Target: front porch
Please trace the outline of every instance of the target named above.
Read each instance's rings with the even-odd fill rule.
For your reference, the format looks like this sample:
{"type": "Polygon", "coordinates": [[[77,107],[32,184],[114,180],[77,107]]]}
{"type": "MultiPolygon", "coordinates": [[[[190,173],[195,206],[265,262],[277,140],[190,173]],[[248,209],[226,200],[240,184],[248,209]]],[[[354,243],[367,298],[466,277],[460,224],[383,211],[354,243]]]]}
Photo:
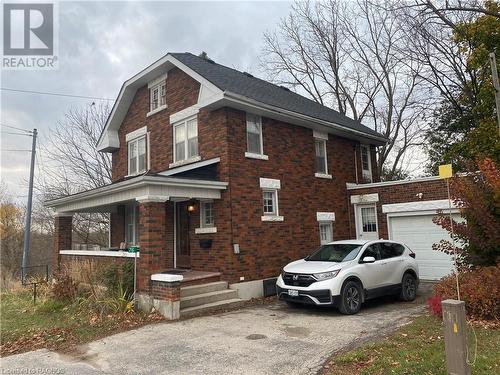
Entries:
{"type": "Polygon", "coordinates": [[[214,250],[222,250],[220,241],[217,241],[217,229],[213,222],[213,205],[217,205],[227,184],[223,182],[169,177],[144,175],[108,185],[104,187],[49,201],[46,205],[55,209],[55,240],[53,252],[53,268],[57,270],[66,259],[87,258],[97,259],[101,262],[130,261],[137,255],[126,251],[132,246],[139,246],[137,257],[137,288],[138,294],[150,295],[152,286],[151,275],[164,273],[183,274],[187,286],[200,281],[220,280],[220,274],[214,262],[206,261],[211,257],[215,257],[214,250]],[[72,249],[72,215],[81,212],[91,212],[108,213],[110,217],[109,245],[105,248],[81,250],[72,249]],[[211,214],[205,221],[210,226],[204,226],[202,221],[211,214]],[[202,205],[206,212],[200,213],[202,205]],[[212,205],[204,205],[208,201],[212,205]]]}

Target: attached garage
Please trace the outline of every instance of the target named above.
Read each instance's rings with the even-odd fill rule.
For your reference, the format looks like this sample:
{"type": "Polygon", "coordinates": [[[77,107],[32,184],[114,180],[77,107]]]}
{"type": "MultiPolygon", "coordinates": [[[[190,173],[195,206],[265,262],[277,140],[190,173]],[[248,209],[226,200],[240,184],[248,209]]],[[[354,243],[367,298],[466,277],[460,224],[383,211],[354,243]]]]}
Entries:
{"type": "MultiPolygon", "coordinates": [[[[432,222],[433,217],[435,217],[438,209],[448,210],[448,200],[436,200],[434,201],[424,201],[382,205],[382,212],[387,215],[388,235],[389,239],[402,242],[408,245],[416,254],[416,259],[419,265],[420,277],[423,280],[436,280],[452,272],[454,267],[452,257],[441,252],[432,249],[432,245],[439,242],[443,239],[450,240],[449,233],[432,222]]],[[[457,209],[452,209],[452,215],[455,220],[460,220],[460,216],[457,209]]]]}

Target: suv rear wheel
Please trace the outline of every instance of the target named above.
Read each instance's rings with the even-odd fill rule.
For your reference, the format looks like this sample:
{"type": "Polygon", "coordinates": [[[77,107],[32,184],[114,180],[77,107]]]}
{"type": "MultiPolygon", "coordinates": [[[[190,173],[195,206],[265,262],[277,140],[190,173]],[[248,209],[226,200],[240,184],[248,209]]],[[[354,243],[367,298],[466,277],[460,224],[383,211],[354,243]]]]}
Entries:
{"type": "Polygon", "coordinates": [[[415,300],[416,296],[417,287],[417,283],[416,279],[413,275],[409,273],[405,273],[402,280],[402,290],[401,288],[400,298],[404,301],[411,301],[415,300]]]}
{"type": "Polygon", "coordinates": [[[362,289],[359,283],[353,281],[349,281],[344,284],[342,288],[340,301],[339,306],[339,310],[342,314],[346,314],[350,315],[358,313],[361,307],[362,299],[362,289]]]}

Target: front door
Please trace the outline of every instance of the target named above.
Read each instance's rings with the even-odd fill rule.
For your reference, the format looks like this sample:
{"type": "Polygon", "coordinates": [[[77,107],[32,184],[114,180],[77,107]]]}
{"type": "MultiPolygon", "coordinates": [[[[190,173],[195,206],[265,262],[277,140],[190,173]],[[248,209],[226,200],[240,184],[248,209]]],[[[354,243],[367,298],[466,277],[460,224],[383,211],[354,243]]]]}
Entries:
{"type": "Polygon", "coordinates": [[[177,202],[176,207],[176,267],[181,268],[190,268],[190,256],[189,219],[190,221],[189,214],[187,207],[187,202],[177,202]]]}
{"type": "Polygon", "coordinates": [[[377,216],[376,205],[372,204],[373,205],[357,205],[356,211],[357,229],[358,238],[364,240],[374,240],[378,239],[378,229],[377,216]]]}

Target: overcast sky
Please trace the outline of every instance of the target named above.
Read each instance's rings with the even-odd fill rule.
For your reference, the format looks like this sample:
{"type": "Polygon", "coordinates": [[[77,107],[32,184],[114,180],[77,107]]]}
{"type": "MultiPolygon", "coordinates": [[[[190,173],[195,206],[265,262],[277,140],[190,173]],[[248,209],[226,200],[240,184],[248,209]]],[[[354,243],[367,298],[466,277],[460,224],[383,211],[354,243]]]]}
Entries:
{"type": "MultiPolygon", "coordinates": [[[[195,54],[205,51],[217,62],[260,76],[258,60],[262,45],[264,32],[275,28],[280,19],[289,13],[290,2],[93,2],[59,2],[59,69],[54,71],[1,71],[1,84],[3,88],[44,91],[77,95],[116,98],[121,85],[125,80],[168,52],[191,52],[195,54]]],[[[1,123],[26,129],[38,128],[41,142],[50,136],[50,128],[72,108],[87,106],[92,100],[9,92],[1,90],[1,123]]],[[[24,201],[27,193],[25,182],[28,178],[30,153],[7,151],[14,149],[27,149],[31,147],[31,138],[6,134],[7,128],[1,126],[1,179],[5,182],[12,197],[24,201]]]]}

